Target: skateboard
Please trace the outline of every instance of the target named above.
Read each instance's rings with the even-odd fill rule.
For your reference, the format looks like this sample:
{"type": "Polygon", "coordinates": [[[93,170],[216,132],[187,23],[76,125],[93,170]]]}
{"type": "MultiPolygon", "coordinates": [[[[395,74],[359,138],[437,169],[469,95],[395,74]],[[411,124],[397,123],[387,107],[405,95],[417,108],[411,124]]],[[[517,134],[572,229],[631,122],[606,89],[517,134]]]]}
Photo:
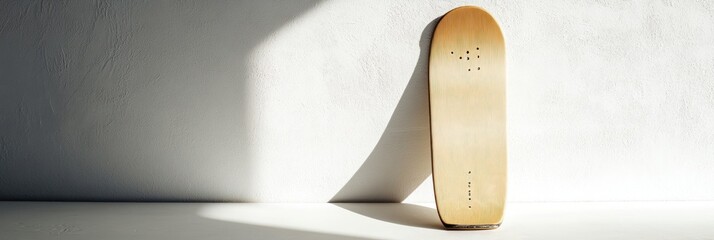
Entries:
{"type": "Polygon", "coordinates": [[[506,191],[507,152],[506,145],[506,102],[505,47],[503,36],[497,23],[491,15],[479,7],[463,6],[452,10],[442,17],[435,29],[431,43],[429,62],[429,92],[433,180],[435,197],[439,217],[447,229],[493,229],[499,227],[502,222],[506,191]]]}

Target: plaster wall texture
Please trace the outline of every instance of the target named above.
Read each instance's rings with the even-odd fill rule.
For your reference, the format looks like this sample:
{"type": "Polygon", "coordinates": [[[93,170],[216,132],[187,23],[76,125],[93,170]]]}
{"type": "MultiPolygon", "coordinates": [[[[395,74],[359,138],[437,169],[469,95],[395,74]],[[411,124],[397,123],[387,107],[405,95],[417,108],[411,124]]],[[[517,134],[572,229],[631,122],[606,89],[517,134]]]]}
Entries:
{"type": "Polygon", "coordinates": [[[508,87],[509,201],[714,200],[714,32],[714,3],[708,1],[247,1],[0,1],[0,200],[223,201],[298,202],[354,201],[433,202],[430,173],[427,79],[429,41],[437,19],[452,8],[463,5],[483,6],[499,21],[506,39],[508,87]]]}

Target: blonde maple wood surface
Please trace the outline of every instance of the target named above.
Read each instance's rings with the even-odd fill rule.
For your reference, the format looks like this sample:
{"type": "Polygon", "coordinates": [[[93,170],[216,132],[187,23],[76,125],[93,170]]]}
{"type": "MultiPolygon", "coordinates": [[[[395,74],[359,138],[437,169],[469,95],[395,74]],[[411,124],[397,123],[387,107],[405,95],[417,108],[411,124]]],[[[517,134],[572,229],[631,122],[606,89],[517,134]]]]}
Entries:
{"type": "Polygon", "coordinates": [[[478,7],[467,6],[457,8],[449,12],[441,19],[434,32],[430,51],[429,82],[433,173],[435,195],[439,214],[442,221],[447,227],[458,228],[495,228],[502,222],[506,191],[506,92],[504,40],[500,28],[490,14],[478,7]]]}

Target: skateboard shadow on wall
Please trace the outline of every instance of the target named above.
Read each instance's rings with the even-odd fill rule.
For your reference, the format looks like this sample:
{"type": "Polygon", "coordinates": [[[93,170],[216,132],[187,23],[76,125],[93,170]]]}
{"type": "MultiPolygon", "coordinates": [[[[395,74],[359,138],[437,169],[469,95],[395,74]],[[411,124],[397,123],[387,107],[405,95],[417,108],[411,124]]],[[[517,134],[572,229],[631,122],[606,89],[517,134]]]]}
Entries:
{"type": "Polygon", "coordinates": [[[0,73],[0,200],[141,201],[256,201],[252,186],[252,125],[250,113],[249,69],[251,52],[278,29],[317,5],[320,1],[279,1],[173,2],[94,1],[61,3],[50,1],[7,1],[0,4],[0,73]]]}
{"type": "Polygon", "coordinates": [[[431,156],[428,87],[428,61],[432,34],[440,17],[431,21],[422,32],[419,43],[420,54],[412,75],[389,121],[385,130],[374,149],[354,175],[338,192],[329,202],[349,211],[378,220],[409,226],[436,229],[443,229],[436,210],[431,208],[410,204],[399,204],[386,207],[373,207],[368,205],[350,204],[341,204],[345,202],[391,202],[400,203],[410,195],[431,173],[431,156]]]}
{"type": "Polygon", "coordinates": [[[375,147],[363,164],[352,177],[329,202],[333,203],[350,202],[401,202],[411,194],[431,173],[431,158],[428,91],[428,59],[430,48],[431,36],[440,17],[429,23],[423,31],[419,40],[420,54],[412,75],[383,133],[375,147]]]}

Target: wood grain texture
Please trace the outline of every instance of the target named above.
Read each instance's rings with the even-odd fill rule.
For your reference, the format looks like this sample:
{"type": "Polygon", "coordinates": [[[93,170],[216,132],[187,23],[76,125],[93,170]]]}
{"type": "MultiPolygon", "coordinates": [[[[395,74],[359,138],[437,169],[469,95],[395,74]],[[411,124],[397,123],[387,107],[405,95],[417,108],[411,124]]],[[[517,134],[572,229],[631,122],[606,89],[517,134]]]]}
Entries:
{"type": "Polygon", "coordinates": [[[498,227],[502,221],[506,190],[507,151],[506,146],[506,92],[504,40],[499,26],[489,13],[478,7],[466,6],[457,8],[447,13],[440,21],[435,30],[431,45],[429,75],[430,109],[432,142],[432,157],[434,188],[438,211],[442,221],[447,228],[464,229],[488,229],[498,227]]]}

